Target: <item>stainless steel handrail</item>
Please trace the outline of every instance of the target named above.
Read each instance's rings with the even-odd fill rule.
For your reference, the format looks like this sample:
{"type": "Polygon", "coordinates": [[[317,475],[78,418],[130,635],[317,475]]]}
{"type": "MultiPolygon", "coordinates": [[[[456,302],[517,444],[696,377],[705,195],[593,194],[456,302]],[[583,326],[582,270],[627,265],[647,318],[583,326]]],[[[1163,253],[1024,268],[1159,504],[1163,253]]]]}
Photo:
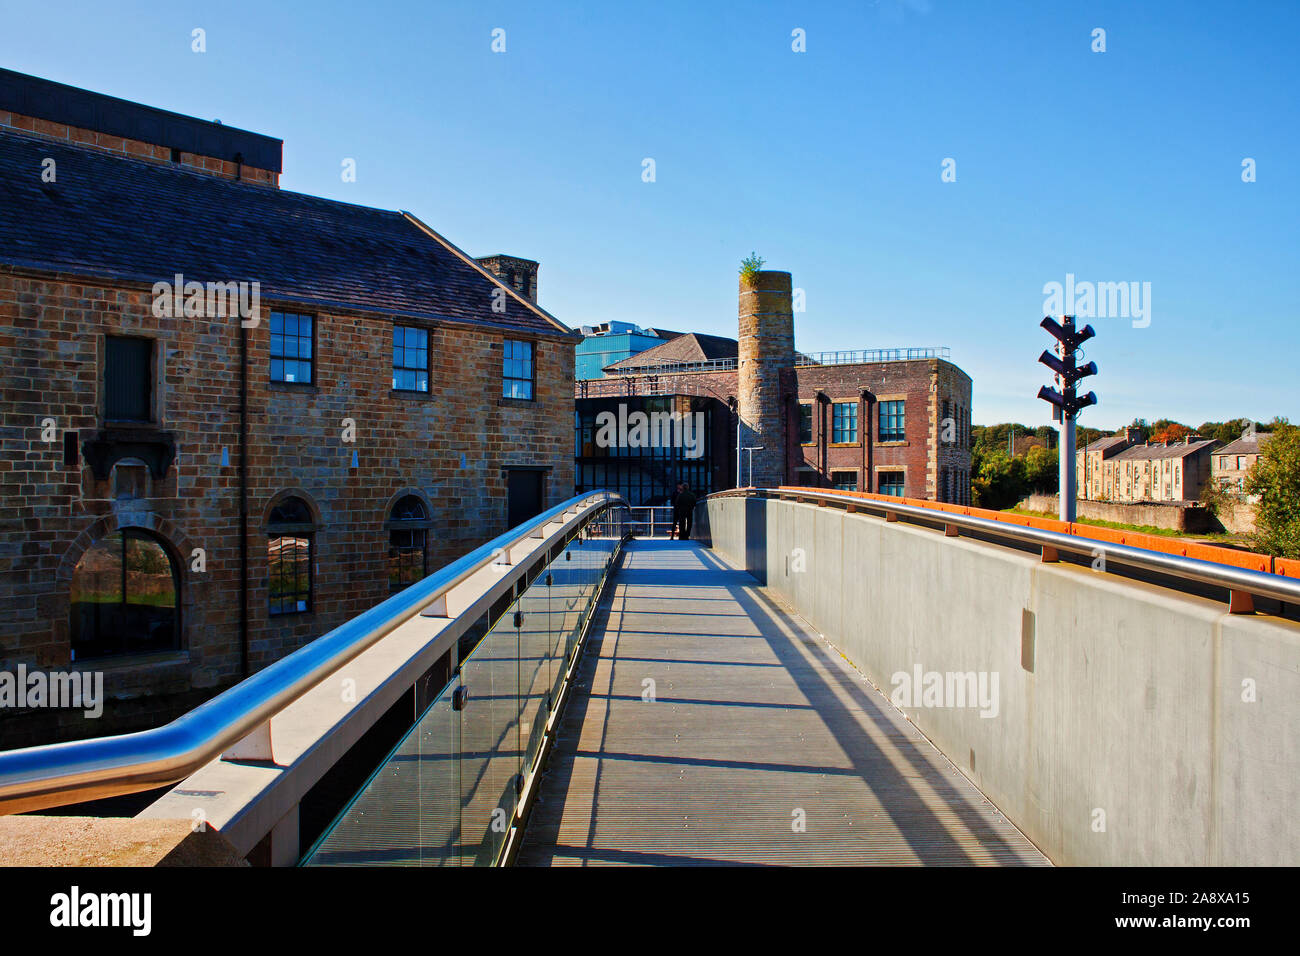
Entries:
{"type": "Polygon", "coordinates": [[[0,814],[22,812],[143,790],[179,782],[266,722],[314,686],[499,556],[571,510],[576,521],[626,503],[619,494],[603,491],[577,496],[510,530],[308,644],[164,726],[128,734],[0,752],[0,814]]]}
{"type": "Polygon", "coordinates": [[[1076,554],[1094,554],[1099,548],[1108,560],[1163,573],[1184,579],[1292,603],[1300,603],[1300,580],[1263,572],[1083,537],[963,514],[810,489],[755,489],[723,490],[708,497],[765,496],[783,499],[802,499],[854,506],[858,509],[869,509],[933,523],[945,524],[1076,554]]]}

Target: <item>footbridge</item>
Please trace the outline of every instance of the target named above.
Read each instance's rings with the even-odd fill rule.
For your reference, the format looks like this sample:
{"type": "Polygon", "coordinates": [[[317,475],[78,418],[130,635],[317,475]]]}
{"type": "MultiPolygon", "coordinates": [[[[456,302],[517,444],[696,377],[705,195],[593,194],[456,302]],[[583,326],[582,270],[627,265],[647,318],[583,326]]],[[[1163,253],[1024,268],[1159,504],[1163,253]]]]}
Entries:
{"type": "MultiPolygon", "coordinates": [[[[582,495],[505,534],[168,725],[143,733],[0,753],[0,813],[0,842],[48,832],[48,809],[118,794],[153,792],[151,803],[113,832],[184,820],[187,831],[218,834],[231,860],[309,866],[896,864],[1001,865],[1295,864],[1300,838],[1289,822],[1300,805],[1300,622],[1300,585],[1289,565],[1253,556],[1172,554],[1166,545],[1093,537],[1079,529],[876,496],[797,489],[740,489],[700,502],[695,542],[652,537],[615,494],[582,495]]],[[[60,829],[64,847],[82,831],[106,839],[92,808],[60,829]]]]}

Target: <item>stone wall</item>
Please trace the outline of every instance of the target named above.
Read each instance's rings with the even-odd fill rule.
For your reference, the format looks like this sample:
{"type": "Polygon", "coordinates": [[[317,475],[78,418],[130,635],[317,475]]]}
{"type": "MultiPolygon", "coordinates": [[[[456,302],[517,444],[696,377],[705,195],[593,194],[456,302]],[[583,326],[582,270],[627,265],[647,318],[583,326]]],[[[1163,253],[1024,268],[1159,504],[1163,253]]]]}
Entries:
{"type": "MultiPolygon", "coordinates": [[[[106,671],[106,691],[121,700],[161,695],[191,703],[190,690],[219,688],[240,678],[238,488],[239,322],[153,316],[151,289],[0,268],[0,376],[5,396],[0,461],[0,671],[20,663],[41,668],[92,667],[106,671]],[[183,642],[174,652],[71,662],[69,585],[79,559],[96,541],[121,528],[142,528],[164,545],[178,569],[183,642]],[[139,498],[115,498],[109,481],[96,478],[81,451],[102,427],[105,334],[133,335],[154,339],[154,431],[172,436],[176,455],[161,478],[149,477],[139,498]],[[72,431],[76,462],[65,466],[65,432],[72,431]],[[195,571],[195,549],[201,549],[206,567],[195,571]]],[[[507,529],[506,465],[545,466],[544,507],[559,503],[573,491],[573,345],[568,335],[511,334],[535,342],[536,398],[531,402],[501,399],[503,331],[444,323],[428,324],[432,388],[428,395],[392,391],[392,317],[358,312],[316,312],[315,376],[311,386],[269,382],[269,311],[283,305],[264,299],[261,323],[248,331],[249,664],[255,671],[386,598],[387,516],[394,501],[406,493],[422,497],[430,510],[429,572],[507,529]],[[273,503],[291,492],[302,496],[314,511],[313,608],[308,614],[269,615],[266,520],[273,503]],[[344,418],[355,421],[355,442],[343,441],[344,418]]],[[[59,715],[59,736],[91,736],[114,729],[114,705],[91,726],[76,713],[59,715]]],[[[118,708],[134,727],[152,716],[138,701],[118,708]]],[[[156,715],[172,715],[173,706],[159,698],[156,715]]],[[[0,749],[5,747],[3,724],[14,713],[0,714],[0,749]]]]}
{"type": "MultiPolygon", "coordinates": [[[[1076,512],[1078,518],[1196,533],[1215,532],[1225,529],[1205,507],[1192,502],[1175,503],[1167,502],[1121,503],[1077,499],[1076,512]]],[[[1049,512],[1054,515],[1059,514],[1059,496],[1034,494],[1020,501],[1019,507],[1033,511],[1049,512]]]]}

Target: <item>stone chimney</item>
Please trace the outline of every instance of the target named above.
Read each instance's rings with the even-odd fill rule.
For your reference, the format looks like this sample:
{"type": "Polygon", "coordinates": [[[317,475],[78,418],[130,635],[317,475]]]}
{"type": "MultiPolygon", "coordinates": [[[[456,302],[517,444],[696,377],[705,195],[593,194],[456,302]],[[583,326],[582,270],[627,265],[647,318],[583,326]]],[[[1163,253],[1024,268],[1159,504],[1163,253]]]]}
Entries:
{"type": "Polygon", "coordinates": [[[791,378],[794,365],[794,338],[792,304],[792,278],[789,272],[761,271],[750,278],[740,277],[738,319],[738,407],[741,424],[741,447],[762,447],[761,451],[741,452],[738,484],[774,488],[786,482],[786,430],[783,403],[784,379],[791,378]],[[750,467],[752,453],[752,480],[750,467]]]}
{"type": "Polygon", "coordinates": [[[477,263],[496,276],[504,283],[535,304],[537,300],[539,263],[535,261],[500,254],[476,258],[477,263]]]}

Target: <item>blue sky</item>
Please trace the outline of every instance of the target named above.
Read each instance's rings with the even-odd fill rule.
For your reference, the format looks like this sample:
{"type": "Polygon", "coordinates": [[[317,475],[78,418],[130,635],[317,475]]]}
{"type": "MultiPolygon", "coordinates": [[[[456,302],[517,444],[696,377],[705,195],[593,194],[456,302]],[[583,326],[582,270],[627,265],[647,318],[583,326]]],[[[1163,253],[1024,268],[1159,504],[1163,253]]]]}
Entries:
{"type": "Polygon", "coordinates": [[[1004,2],[992,0],[882,0],[858,3],[588,2],[1,3],[0,65],[285,139],[283,188],[414,213],[474,255],[502,252],[540,260],[541,303],[571,327],[613,319],[735,336],[737,264],[753,249],[805,291],[808,310],[795,317],[800,350],[945,345],[974,381],[974,421],[1049,422],[1049,408],[1033,396],[1051,375],[1034,360],[1050,339],[1038,327],[1048,281],[1150,282],[1150,325],[1100,316],[1087,355],[1102,367],[1093,385],[1101,401],[1080,422],[1102,428],[1165,415],[1191,424],[1240,416],[1300,418],[1296,284],[1300,271],[1300,86],[1294,53],[1300,2],[1004,2]],[[357,182],[341,181],[342,159],[356,159],[357,182]],[[191,52],[192,29],[206,30],[206,53],[191,52]],[[505,29],[506,53],[491,52],[492,29],[505,29]],[[1254,158],[1258,181],[1243,184],[1241,162],[1254,158]],[[642,182],[642,159],[655,159],[656,182],[642,182]],[[807,52],[791,51],[793,29],[805,30],[807,52]],[[944,159],[955,160],[956,182],[940,181],[944,159]],[[1106,52],[1092,52],[1094,28],[1105,29],[1106,52]]]}

